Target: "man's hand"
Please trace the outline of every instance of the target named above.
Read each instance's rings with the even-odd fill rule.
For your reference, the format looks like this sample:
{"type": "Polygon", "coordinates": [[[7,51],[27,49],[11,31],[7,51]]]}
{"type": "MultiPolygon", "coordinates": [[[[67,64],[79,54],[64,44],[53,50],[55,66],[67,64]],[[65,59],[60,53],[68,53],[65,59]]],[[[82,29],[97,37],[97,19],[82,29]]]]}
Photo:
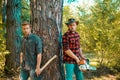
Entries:
{"type": "Polygon", "coordinates": [[[41,73],[42,72],[40,68],[41,60],[41,56],[42,56],[40,52],[37,56],[37,63],[35,72],[38,77],[41,73]]]}
{"type": "Polygon", "coordinates": [[[23,60],[20,59],[20,65],[22,65],[23,61],[23,60]]]}
{"type": "Polygon", "coordinates": [[[88,58],[82,57],[80,57],[84,60],[86,60],[88,58]]]}
{"type": "Polygon", "coordinates": [[[80,60],[78,59],[80,58],[76,58],[76,63],[79,65],[80,60]]]}
{"type": "Polygon", "coordinates": [[[35,72],[37,76],[38,77],[41,73],[42,72],[40,68],[39,67],[35,69],[35,72]]]}

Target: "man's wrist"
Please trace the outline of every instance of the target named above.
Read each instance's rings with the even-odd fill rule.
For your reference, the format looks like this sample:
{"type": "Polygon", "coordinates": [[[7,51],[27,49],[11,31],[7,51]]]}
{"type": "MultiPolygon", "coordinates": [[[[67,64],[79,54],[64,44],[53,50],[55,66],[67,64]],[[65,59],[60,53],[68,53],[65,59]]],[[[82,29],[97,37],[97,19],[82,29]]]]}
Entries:
{"type": "Polygon", "coordinates": [[[87,58],[83,57],[81,58],[85,60],[87,58]]]}
{"type": "Polygon", "coordinates": [[[20,60],[20,66],[22,64],[23,60],[20,60]]]}
{"type": "Polygon", "coordinates": [[[41,66],[36,66],[36,69],[39,69],[40,67],[41,66]]]}
{"type": "Polygon", "coordinates": [[[76,59],[76,61],[80,59],[76,56],[75,61],[76,59]]]}

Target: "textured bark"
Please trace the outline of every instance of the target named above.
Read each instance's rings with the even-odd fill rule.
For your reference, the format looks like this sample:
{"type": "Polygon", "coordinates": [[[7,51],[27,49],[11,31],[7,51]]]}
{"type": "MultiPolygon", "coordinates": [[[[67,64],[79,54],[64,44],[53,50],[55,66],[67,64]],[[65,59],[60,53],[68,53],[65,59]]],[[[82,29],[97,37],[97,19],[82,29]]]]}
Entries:
{"type": "Polygon", "coordinates": [[[2,3],[2,0],[0,0],[0,13],[1,11],[2,5],[1,7],[2,3]]]}
{"type": "MultiPolygon", "coordinates": [[[[7,0],[3,0],[5,1],[2,1],[2,9],[1,8],[0,10],[2,10],[2,22],[4,25],[6,22],[6,6],[7,0]]],[[[4,29],[5,29],[5,28],[4,27],[4,29]]]]}
{"type": "Polygon", "coordinates": [[[1,12],[2,9],[2,5],[1,7],[2,3],[2,0],[0,0],[0,18],[1,20],[2,10],[1,12]]]}
{"type": "Polygon", "coordinates": [[[2,0],[0,0],[0,10],[2,8],[1,3],[2,5],[2,0]]]}
{"type": "Polygon", "coordinates": [[[64,80],[64,72],[62,62],[62,55],[61,44],[62,40],[61,36],[62,36],[61,32],[62,26],[61,28],[62,20],[62,0],[31,0],[31,8],[32,12],[30,13],[32,13],[31,18],[31,23],[33,27],[33,32],[37,34],[43,38],[43,52],[42,61],[42,65],[46,63],[52,56],[56,54],[57,56],[58,54],[58,58],[51,63],[50,64],[43,72],[42,75],[42,80],[64,80]]]}
{"type": "Polygon", "coordinates": [[[21,35],[21,24],[20,26],[21,21],[20,16],[21,18],[21,0],[8,0],[7,3],[7,7],[6,5],[7,10],[6,11],[7,15],[6,26],[7,35],[6,36],[6,46],[8,51],[9,49],[10,54],[6,55],[5,70],[7,70],[6,72],[13,70],[15,70],[17,67],[18,66],[17,61],[19,57],[18,58],[19,54],[20,48],[20,43],[21,37],[20,39],[21,35]]]}

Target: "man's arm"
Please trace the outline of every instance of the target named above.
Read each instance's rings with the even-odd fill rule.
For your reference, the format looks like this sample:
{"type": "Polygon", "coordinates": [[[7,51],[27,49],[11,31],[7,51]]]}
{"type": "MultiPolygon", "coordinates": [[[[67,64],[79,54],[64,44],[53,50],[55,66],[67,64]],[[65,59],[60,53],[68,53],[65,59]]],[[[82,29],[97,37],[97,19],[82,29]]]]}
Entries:
{"type": "Polygon", "coordinates": [[[21,51],[20,56],[20,66],[22,64],[23,60],[23,53],[21,51]]]}
{"type": "Polygon", "coordinates": [[[78,57],[69,49],[65,51],[66,54],[72,58],[77,62],[78,65],[80,61],[78,57]]]}
{"type": "Polygon", "coordinates": [[[38,55],[37,53],[37,59],[36,70],[35,71],[37,76],[39,76],[41,72],[40,68],[42,55],[40,52],[38,55]]]}
{"type": "Polygon", "coordinates": [[[86,59],[83,55],[81,48],[80,49],[80,56],[82,59],[86,59]]]}
{"type": "Polygon", "coordinates": [[[36,39],[36,47],[37,59],[36,70],[35,71],[37,76],[39,76],[41,72],[40,66],[41,64],[42,52],[42,39],[41,38],[37,36],[36,39]]]}
{"type": "Polygon", "coordinates": [[[36,68],[40,68],[41,60],[42,56],[41,58],[42,54],[40,52],[37,56],[37,63],[36,68]]]}

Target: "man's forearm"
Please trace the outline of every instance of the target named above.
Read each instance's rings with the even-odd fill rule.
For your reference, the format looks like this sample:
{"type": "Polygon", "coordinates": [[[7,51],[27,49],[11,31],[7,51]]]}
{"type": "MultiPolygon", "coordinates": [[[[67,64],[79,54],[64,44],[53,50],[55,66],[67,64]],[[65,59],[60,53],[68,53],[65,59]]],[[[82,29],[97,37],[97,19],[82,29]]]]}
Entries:
{"type": "Polygon", "coordinates": [[[23,53],[21,51],[20,56],[20,64],[22,64],[23,60],[23,53]]]}
{"type": "Polygon", "coordinates": [[[42,55],[41,53],[37,55],[37,63],[36,68],[40,68],[41,61],[42,55]]]}
{"type": "Polygon", "coordinates": [[[78,58],[70,49],[66,50],[65,52],[67,55],[75,60],[79,59],[78,58]]]}
{"type": "Polygon", "coordinates": [[[86,58],[84,57],[81,49],[81,48],[80,49],[80,57],[84,59],[86,58]]]}

